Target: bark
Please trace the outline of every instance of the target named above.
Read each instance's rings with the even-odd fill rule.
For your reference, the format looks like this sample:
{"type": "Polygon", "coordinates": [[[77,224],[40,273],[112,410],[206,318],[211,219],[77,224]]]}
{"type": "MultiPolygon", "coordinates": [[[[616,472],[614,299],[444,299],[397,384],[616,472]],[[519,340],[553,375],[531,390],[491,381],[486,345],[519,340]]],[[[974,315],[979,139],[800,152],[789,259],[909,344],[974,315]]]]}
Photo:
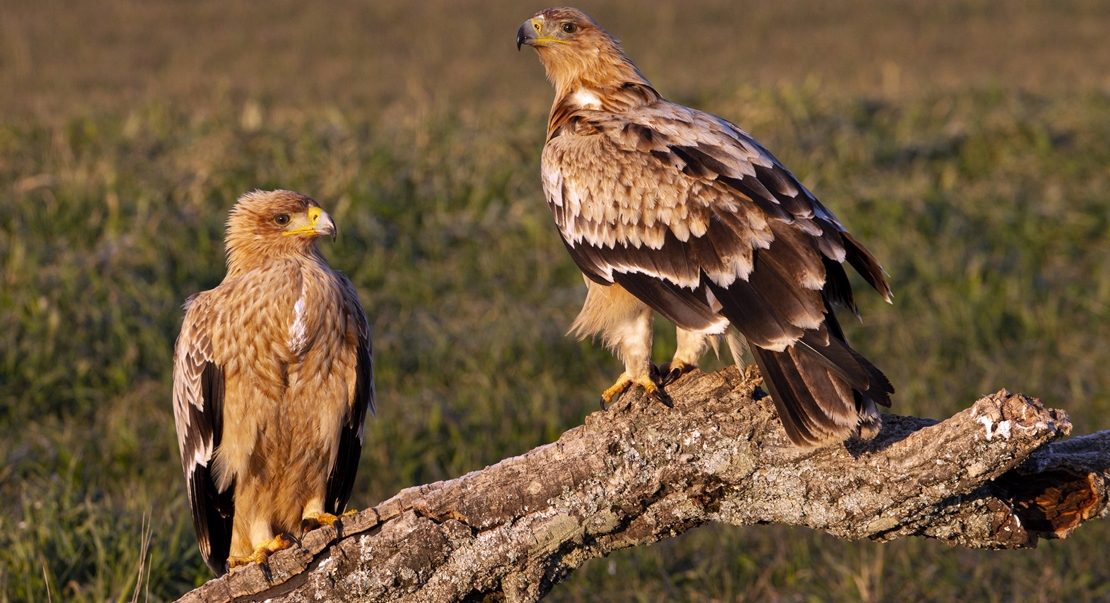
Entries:
{"type": "Polygon", "coordinates": [[[943,422],[888,414],[876,439],[817,449],[800,449],[789,444],[769,398],[752,400],[759,374],[732,368],[712,374],[692,373],[668,387],[676,406],[670,409],[636,391],[627,392],[613,409],[588,415],[584,425],[568,430],[558,441],[453,480],[406,489],[376,507],[344,518],[340,533],[328,527],[306,534],[302,546],[273,555],[267,568],[249,565],[186,594],[180,601],[436,601],[487,600],[534,601],[587,560],[618,549],[649,544],[710,522],[734,524],[779,523],[819,529],[841,538],[885,541],[906,536],[922,536],[973,548],[1032,548],[1040,538],[1064,538],[1082,522],[1107,514],[1107,484],[1110,477],[1110,430],[1053,444],[1071,431],[1067,415],[1026,396],[1000,390],[943,422]]]}

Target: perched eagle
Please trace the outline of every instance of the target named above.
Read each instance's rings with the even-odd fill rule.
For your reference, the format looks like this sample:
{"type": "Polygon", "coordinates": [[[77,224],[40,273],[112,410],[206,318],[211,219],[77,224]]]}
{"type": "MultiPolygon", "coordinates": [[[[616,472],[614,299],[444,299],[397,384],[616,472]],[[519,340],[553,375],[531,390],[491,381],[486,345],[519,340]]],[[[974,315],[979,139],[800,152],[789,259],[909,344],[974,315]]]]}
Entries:
{"type": "Polygon", "coordinates": [[[732,326],[744,337],[768,385],[789,439],[799,445],[812,446],[874,435],[882,423],[876,404],[889,406],[893,387],[879,369],[848,346],[831,306],[838,304],[856,310],[844,264],[845,260],[890,302],[890,291],[877,260],[847,232],[834,216],[754,138],[724,119],[665,101],[623,52],[620,43],[585,14],[569,7],[541,10],[519,28],[516,44],[534,47],[556,91],[542,155],[542,180],[545,194],[566,247],[588,281],[587,300],[573,327],[582,336],[599,334],[625,363],[624,375],[602,395],[606,403],[634,383],[665,399],[662,387],[688,369],[732,326]],[[653,309],[678,326],[678,349],[670,365],[657,373],[650,360],[653,309]]]}
{"type": "Polygon", "coordinates": [[[208,566],[219,576],[232,567],[266,559],[269,553],[291,545],[290,533],[333,522],[349,500],[361,452],[366,412],[374,412],[372,353],[368,324],[352,282],[329,266],[315,242],[320,235],[336,236],[334,221],[311,198],[289,191],[252,192],[240,198],[226,224],[227,275],[218,287],[190,297],[175,351],[173,402],[179,445],[199,548],[208,566]]]}

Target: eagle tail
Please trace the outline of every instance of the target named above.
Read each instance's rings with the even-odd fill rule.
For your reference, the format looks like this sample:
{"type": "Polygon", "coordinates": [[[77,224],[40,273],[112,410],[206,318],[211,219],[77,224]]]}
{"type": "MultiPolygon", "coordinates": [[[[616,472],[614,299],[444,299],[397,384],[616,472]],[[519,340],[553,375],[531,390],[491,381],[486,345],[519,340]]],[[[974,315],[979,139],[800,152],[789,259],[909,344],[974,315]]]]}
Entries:
{"type": "Polygon", "coordinates": [[[748,281],[738,280],[726,288],[709,281],[704,284],[720,305],[720,311],[745,337],[770,390],[783,423],[791,440],[800,446],[820,446],[852,438],[873,436],[878,430],[882,421],[876,405],[890,406],[890,395],[895,391],[886,376],[868,360],[848,346],[833,309],[834,302],[854,309],[846,276],[842,269],[832,272],[832,286],[812,296],[797,293],[788,286],[790,280],[779,267],[782,259],[769,254],[777,248],[756,256],[756,267],[748,281]],[[798,326],[815,316],[821,317],[820,323],[809,327],[798,326]]]}
{"type": "Polygon", "coordinates": [[[772,394],[776,406],[790,440],[799,446],[819,446],[852,438],[869,439],[877,435],[881,427],[881,417],[877,405],[889,407],[894,388],[882,371],[848,345],[831,305],[826,297],[826,316],[821,329],[809,330],[793,345],[780,352],[751,346],[752,352],[772,394]]]}
{"type": "MultiPolygon", "coordinates": [[[[798,446],[819,446],[854,438],[868,439],[878,433],[882,420],[872,393],[858,391],[822,362],[812,357],[808,350],[795,346],[779,352],[752,346],[751,350],[770,390],[777,410],[790,440],[798,446]]],[[[880,390],[880,400],[889,400],[889,392],[880,390]]]]}

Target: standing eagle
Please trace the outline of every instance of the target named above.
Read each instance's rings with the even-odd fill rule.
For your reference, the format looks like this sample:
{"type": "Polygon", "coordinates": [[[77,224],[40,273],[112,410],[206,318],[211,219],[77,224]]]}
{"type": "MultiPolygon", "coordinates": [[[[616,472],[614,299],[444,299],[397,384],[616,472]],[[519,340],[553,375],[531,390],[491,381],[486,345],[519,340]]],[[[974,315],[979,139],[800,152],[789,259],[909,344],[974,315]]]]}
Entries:
{"type": "Polygon", "coordinates": [[[315,242],[320,235],[336,236],[334,221],[310,198],[290,191],[250,192],[239,199],[226,224],[227,275],[218,287],[190,297],[175,351],[173,400],[177,434],[199,548],[208,566],[218,575],[252,561],[264,562],[269,554],[291,544],[290,532],[335,522],[350,496],[362,448],[365,413],[374,411],[372,352],[368,324],[352,282],[329,266],[315,242]]]}
{"type": "Polygon", "coordinates": [[[635,383],[665,400],[664,385],[696,365],[702,353],[732,326],[744,337],[767,383],[788,436],[796,445],[815,446],[876,434],[882,422],[876,404],[889,405],[893,387],[877,367],[849,347],[831,307],[836,303],[856,311],[844,261],[853,266],[889,303],[891,294],[878,261],[848,233],[834,216],[754,138],[724,119],[665,101],[623,52],[620,43],[585,14],[573,8],[551,8],[538,13],[519,28],[516,44],[533,46],[556,90],[542,155],[542,178],[545,194],[566,247],[587,279],[588,295],[573,328],[582,336],[599,334],[626,364],[624,374],[602,396],[604,404],[635,383]],[[650,359],[653,309],[678,326],[678,348],[670,365],[656,373],[650,359]]]}

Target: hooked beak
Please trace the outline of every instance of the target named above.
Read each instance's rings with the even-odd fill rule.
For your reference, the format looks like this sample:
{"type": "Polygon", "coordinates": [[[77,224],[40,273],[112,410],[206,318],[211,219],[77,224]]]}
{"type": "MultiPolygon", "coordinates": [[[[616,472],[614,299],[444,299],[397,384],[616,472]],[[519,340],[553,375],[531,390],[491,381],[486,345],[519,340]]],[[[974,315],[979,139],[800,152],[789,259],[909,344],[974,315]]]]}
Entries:
{"type": "Polygon", "coordinates": [[[532,47],[532,43],[537,40],[532,28],[532,19],[528,19],[521,27],[521,29],[516,30],[516,50],[521,50],[521,48],[525,43],[532,47]]]}
{"type": "Polygon", "coordinates": [[[518,52],[524,44],[534,45],[537,40],[537,36],[543,25],[534,19],[530,19],[524,22],[518,30],[516,38],[518,52]]]}
{"type": "Polygon", "coordinates": [[[333,220],[330,215],[322,210],[320,210],[318,215],[309,214],[313,222],[313,229],[316,234],[322,236],[330,236],[334,242],[337,238],[337,230],[333,220]]]}

